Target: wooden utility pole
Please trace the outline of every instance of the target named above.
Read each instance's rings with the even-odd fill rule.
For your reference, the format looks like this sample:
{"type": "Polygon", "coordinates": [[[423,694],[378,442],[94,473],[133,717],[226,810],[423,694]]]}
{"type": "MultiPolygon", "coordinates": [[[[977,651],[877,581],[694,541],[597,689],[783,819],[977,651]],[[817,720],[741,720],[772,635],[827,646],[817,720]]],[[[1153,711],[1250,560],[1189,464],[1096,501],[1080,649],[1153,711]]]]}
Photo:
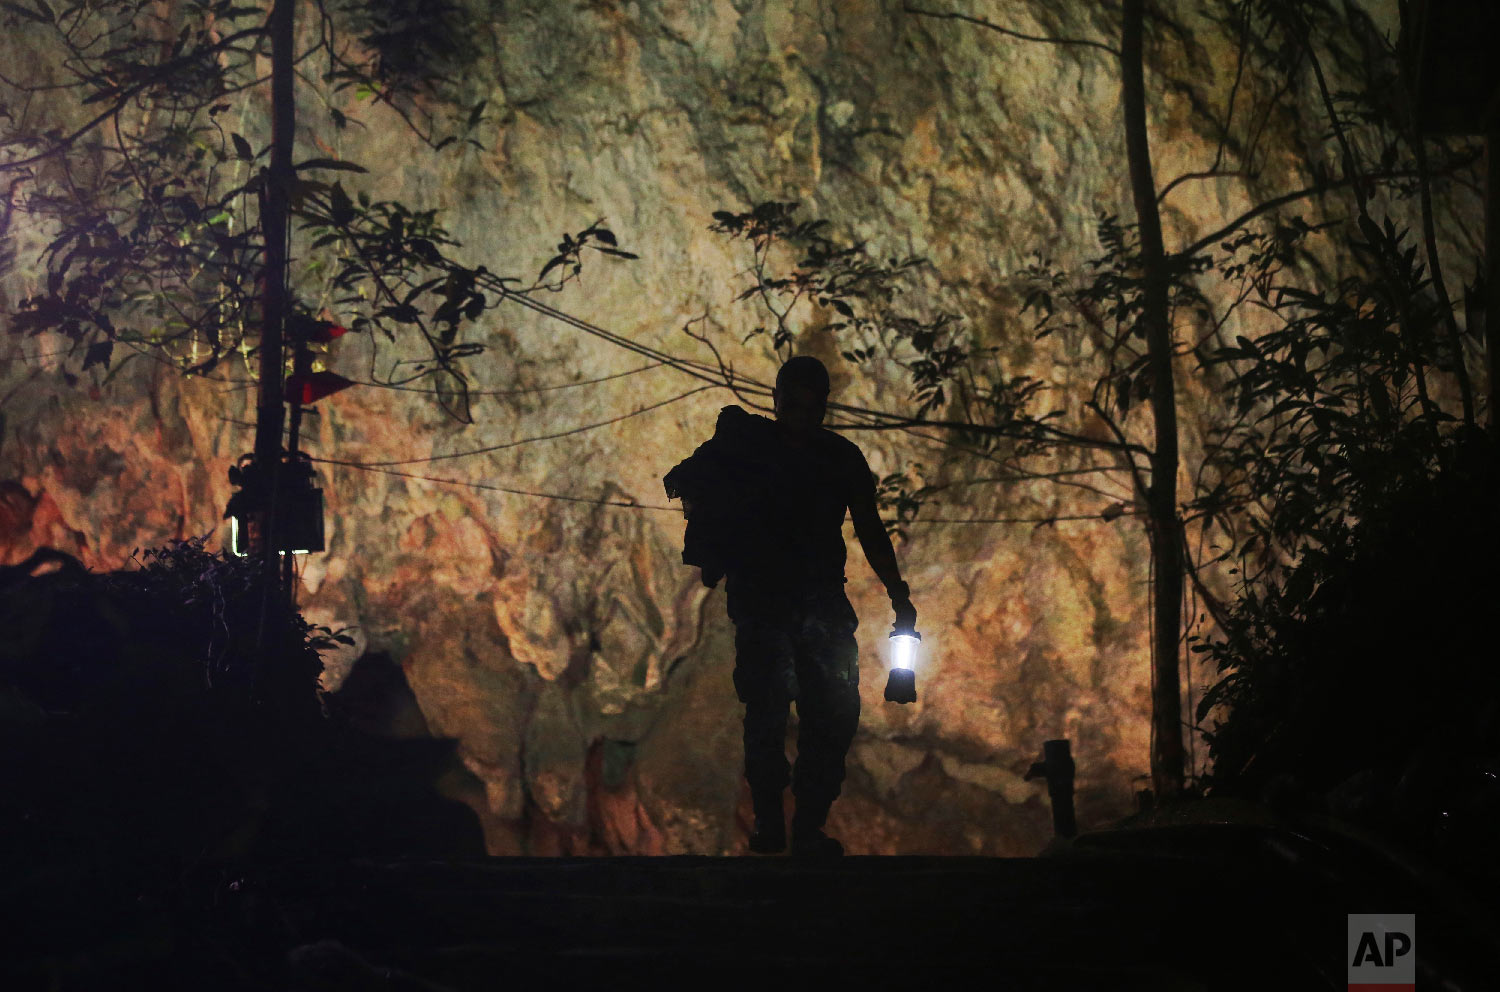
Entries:
{"type": "Polygon", "coordinates": [[[264,495],[252,517],[250,555],[259,556],[262,578],[262,599],[257,641],[257,657],[264,666],[268,647],[268,621],[274,604],[280,604],[282,588],[278,552],[285,520],[277,517],[282,507],[282,437],[284,422],[284,380],[283,331],[288,308],[287,267],[290,192],[293,179],[292,156],[295,127],[293,64],[294,0],[275,0],[270,16],[272,113],[269,168],[261,199],[261,220],[265,241],[264,252],[258,405],[254,457],[264,495]]]}
{"type": "MultiPolygon", "coordinates": [[[[311,356],[307,346],[306,321],[302,319],[293,319],[286,322],[284,333],[292,350],[293,362],[293,389],[286,399],[290,409],[290,421],[287,434],[286,455],[286,470],[283,474],[283,484],[290,486],[300,473],[301,465],[299,460],[301,422],[303,415],[303,393],[311,365],[311,356]]],[[[282,589],[289,609],[296,611],[296,579],[294,566],[295,558],[293,551],[289,551],[282,559],[282,589]]],[[[289,501],[283,501],[282,508],[287,509],[291,505],[289,501]]]]}
{"type": "Polygon", "coordinates": [[[1124,0],[1121,54],[1122,102],[1131,187],[1137,216],[1144,269],[1143,325],[1148,351],[1154,432],[1147,497],[1148,524],[1153,564],[1151,665],[1153,674],[1151,767],[1154,791],[1160,800],[1181,794],[1184,778],[1179,655],[1184,567],[1176,502],[1176,477],[1179,460],[1171,329],[1168,308],[1168,277],[1147,130],[1143,64],[1143,0],[1124,0]]]}

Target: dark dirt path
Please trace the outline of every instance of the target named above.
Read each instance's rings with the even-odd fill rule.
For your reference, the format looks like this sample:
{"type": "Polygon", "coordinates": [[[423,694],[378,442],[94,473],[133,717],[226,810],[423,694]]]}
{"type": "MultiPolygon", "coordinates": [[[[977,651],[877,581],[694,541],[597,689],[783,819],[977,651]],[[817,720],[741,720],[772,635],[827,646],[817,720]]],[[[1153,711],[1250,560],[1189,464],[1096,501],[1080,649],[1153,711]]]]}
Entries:
{"type": "Polygon", "coordinates": [[[1218,825],[1105,832],[1036,858],[851,857],[824,865],[774,858],[479,859],[468,861],[360,861],[283,864],[209,873],[188,883],[177,908],[143,915],[62,970],[7,953],[15,977],[60,989],[142,988],[348,990],[679,988],[918,988],[1246,990],[1344,989],[1347,913],[1418,913],[1419,988],[1481,990],[1494,987],[1496,932],[1489,909],[1403,873],[1362,850],[1278,828],[1218,825]]]}

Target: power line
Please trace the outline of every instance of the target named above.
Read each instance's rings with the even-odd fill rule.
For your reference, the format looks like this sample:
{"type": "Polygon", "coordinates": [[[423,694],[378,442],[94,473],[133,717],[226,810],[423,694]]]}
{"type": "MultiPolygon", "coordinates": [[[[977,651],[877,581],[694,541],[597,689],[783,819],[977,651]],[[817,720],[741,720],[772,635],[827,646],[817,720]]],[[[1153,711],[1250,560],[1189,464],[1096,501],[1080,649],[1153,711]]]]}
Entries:
{"type": "MultiPolygon", "coordinates": [[[[155,353],[159,345],[147,345],[142,347],[140,343],[123,338],[113,338],[111,343],[124,345],[133,351],[118,361],[121,363],[137,355],[149,359],[172,369],[187,378],[198,378],[211,381],[229,383],[242,383],[248,380],[223,377],[204,372],[192,372],[182,366],[155,353]]],[[[56,357],[72,357],[82,346],[81,342],[77,347],[61,351],[0,357],[0,363],[11,363],[38,360],[56,357]]]]}
{"type": "MultiPolygon", "coordinates": [[[[676,356],[629,339],[583,319],[514,291],[497,282],[494,287],[503,296],[535,312],[561,322],[627,350],[655,359],[662,364],[706,382],[721,386],[737,393],[741,391],[766,397],[772,394],[774,388],[761,381],[735,373],[722,367],[676,356]]],[[[846,406],[830,402],[829,409],[852,416],[865,418],[867,423],[898,422],[909,419],[901,415],[846,406]]],[[[839,426],[862,426],[857,423],[839,426]]]]}
{"type": "Polygon", "coordinates": [[[612,500],[519,489],[462,480],[438,478],[360,463],[311,457],[310,461],[341,466],[411,479],[552,500],[608,506],[630,509],[682,513],[679,507],[644,504],[629,500],[612,500]]]}
{"type": "MultiPolygon", "coordinates": [[[[664,363],[657,361],[625,371],[605,376],[571,382],[523,388],[486,390],[468,389],[467,394],[471,396],[481,395],[502,396],[523,395],[562,390],[606,382],[626,377],[661,367],[664,363]]],[[[374,380],[352,379],[355,383],[393,390],[435,394],[442,392],[451,392],[428,388],[384,383],[374,380]]]]}
{"type": "MultiPolygon", "coordinates": [[[[1116,518],[1106,518],[1101,512],[1092,514],[1058,515],[1031,518],[1011,517],[970,518],[920,517],[905,522],[905,525],[929,523],[956,524],[1032,524],[1043,525],[1066,521],[1108,521],[1116,518]]],[[[1118,514],[1120,516],[1135,515],[1134,511],[1125,510],[1118,514]]]]}
{"type": "MultiPolygon", "coordinates": [[[[376,466],[371,464],[310,457],[311,462],[335,465],[410,479],[551,500],[615,507],[625,509],[678,513],[682,512],[680,507],[641,503],[631,500],[613,500],[521,489],[463,480],[434,477],[376,466]]],[[[1062,521],[1087,520],[1096,521],[1104,518],[1099,514],[1061,515],[1037,518],[921,518],[906,523],[983,524],[1050,524],[1062,521]]]]}
{"type": "Polygon", "coordinates": [[[698,387],[670,398],[606,420],[550,434],[520,439],[470,450],[418,458],[369,462],[354,462],[342,461],[330,463],[370,468],[426,463],[499,451],[527,444],[572,436],[613,424],[656,410],[691,396],[720,386],[711,385],[698,387]]]}
{"type": "MultiPolygon", "coordinates": [[[[537,394],[597,384],[623,378],[663,366],[661,362],[652,362],[623,372],[572,382],[508,389],[468,389],[467,394],[471,396],[509,396],[537,394]]],[[[446,391],[422,387],[415,387],[383,382],[372,379],[349,379],[356,384],[397,391],[404,391],[435,395],[446,391]]],[[[233,392],[242,389],[253,388],[256,384],[254,380],[249,380],[246,385],[223,390],[223,392],[233,392]]]]}
{"type": "Polygon", "coordinates": [[[503,298],[512,300],[520,305],[634,353],[650,358],[709,384],[737,390],[741,389],[767,396],[771,394],[771,387],[756,380],[732,374],[726,374],[720,369],[702,362],[682,358],[637,342],[512,290],[496,279],[487,284],[503,298]]]}
{"type": "MultiPolygon", "coordinates": [[[[617,379],[666,365],[707,384],[670,398],[606,420],[547,435],[521,439],[467,451],[412,459],[367,462],[309,457],[310,461],[424,481],[544,499],[663,512],[681,512],[679,508],[619,500],[609,500],[528,490],[428,476],[394,470],[389,466],[425,463],[504,450],[526,444],[572,436],[627,420],[711,389],[722,388],[769,396],[771,387],[755,379],[740,376],[702,362],[681,358],[631,340],[495,283],[493,288],[505,297],[537,313],[559,321],[629,351],[653,359],[652,363],[619,373],[590,380],[517,390],[470,391],[478,395],[508,395],[564,389],[617,379]]],[[[1113,519],[1098,513],[1030,518],[1008,517],[970,518],[927,517],[910,520],[908,524],[1053,524],[1063,521],[1113,519]]],[[[866,420],[845,425],[855,427],[907,419],[897,414],[830,404],[830,408],[866,420]]],[[[362,384],[404,391],[434,393],[438,390],[391,385],[370,381],[362,384]]],[[[50,355],[10,357],[0,361],[15,361],[73,353],[75,349],[50,355]]],[[[940,439],[916,435],[947,446],[957,446],[940,439]]],[[[138,348],[139,354],[170,364],[138,348]]],[[[204,378],[219,378],[200,374],[204,378]]]]}
{"type": "MultiPolygon", "coordinates": [[[[512,290],[493,275],[485,274],[480,280],[503,299],[509,299],[540,314],[547,316],[634,353],[655,359],[683,373],[713,385],[725,386],[739,395],[741,390],[766,396],[771,394],[772,388],[754,379],[739,376],[726,369],[679,357],[639,343],[512,290]]],[[[909,416],[831,403],[828,410],[865,418],[865,422],[840,425],[851,429],[894,429],[909,433],[915,425],[909,416]]],[[[1054,438],[1098,447],[1113,448],[1117,445],[1096,442],[1038,423],[1034,431],[1054,438]]],[[[997,429],[1000,435],[1026,439],[1028,434],[1008,434],[997,429]]],[[[980,425],[970,424],[967,429],[978,429],[980,425]]]]}

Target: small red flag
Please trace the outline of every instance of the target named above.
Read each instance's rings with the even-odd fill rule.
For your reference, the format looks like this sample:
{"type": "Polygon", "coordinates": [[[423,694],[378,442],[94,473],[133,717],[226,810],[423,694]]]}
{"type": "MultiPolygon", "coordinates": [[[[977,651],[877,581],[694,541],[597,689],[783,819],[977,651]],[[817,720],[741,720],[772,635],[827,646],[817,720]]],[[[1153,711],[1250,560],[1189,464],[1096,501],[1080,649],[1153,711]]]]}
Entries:
{"type": "Polygon", "coordinates": [[[332,372],[323,371],[309,373],[304,376],[293,374],[286,379],[286,394],[289,399],[295,399],[304,405],[312,404],[318,400],[356,384],[352,381],[332,372]]]}
{"type": "Polygon", "coordinates": [[[288,331],[294,338],[300,336],[305,342],[326,344],[348,332],[347,328],[331,320],[298,313],[288,316],[288,331]]]}
{"type": "Polygon", "coordinates": [[[307,329],[306,336],[307,341],[317,343],[328,343],[347,332],[347,328],[333,322],[318,320],[310,323],[307,329]]]}

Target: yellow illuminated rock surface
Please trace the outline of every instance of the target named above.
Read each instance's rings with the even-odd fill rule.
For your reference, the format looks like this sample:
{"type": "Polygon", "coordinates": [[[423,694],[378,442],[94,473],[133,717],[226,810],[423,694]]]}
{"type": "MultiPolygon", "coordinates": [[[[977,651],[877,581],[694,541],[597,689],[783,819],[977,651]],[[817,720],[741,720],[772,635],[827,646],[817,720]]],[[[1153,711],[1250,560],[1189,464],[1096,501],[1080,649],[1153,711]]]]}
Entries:
{"type": "MultiPolygon", "coordinates": [[[[786,198],[886,254],[926,254],[980,343],[998,345],[1005,364],[1056,384],[1046,402],[1078,413],[1092,341],[1060,335],[1038,343],[1019,312],[1021,267],[1036,252],[1075,262],[1094,250],[1098,213],[1130,214],[1115,65],[1104,51],[1038,45],[901,13],[900,3],[683,1],[562,5],[508,3],[482,43],[496,54],[463,83],[470,99],[490,99],[482,145],[429,155],[381,107],[347,105],[368,128],[325,129],[309,101],[304,122],[337,152],[372,169],[348,185],[443,209],[465,257],[496,272],[533,276],[561,234],[604,218],[639,262],[591,258],[580,281],[545,301],[656,348],[707,359],[682,326],[711,309],[710,331],[741,371],[767,380],[776,363],[762,344],[738,345],[760,316],[734,303],[749,256],[707,230],[712,211],[786,198]]],[[[722,598],[680,562],[681,515],[541,499],[323,465],[328,553],[304,564],[303,607],[320,622],[359,625],[361,642],[400,661],[432,733],[457,738],[492,852],[742,852],[749,801],[740,781],[739,707],[731,687],[732,637],[722,598]],[[613,785],[594,768],[608,741],[616,750],[613,785]]],[[[848,591],[860,614],[862,722],[830,828],[853,853],[1032,853],[1051,835],[1044,783],[1020,781],[1047,738],[1071,739],[1084,826],[1127,814],[1148,770],[1147,542],[1138,520],[1128,517],[1043,526],[915,524],[898,550],[924,633],[914,706],[882,701],[889,606],[852,539],[848,591]]],[[[121,567],[132,548],[212,530],[225,538],[226,468],[252,444],[253,390],[176,378],[172,370],[140,357],[91,398],[61,386],[56,359],[3,365],[2,561],[50,543],[100,569],[121,567]]],[[[321,402],[303,430],[312,454],[365,462],[422,458],[560,432],[668,399],[694,385],[670,370],[657,369],[582,388],[474,399],[474,426],[459,428],[423,394],[357,386],[321,402]]],[[[400,472],[534,491],[663,505],[660,476],[710,434],[723,392],[707,392],[608,427],[476,456],[396,466],[400,472]]],[[[500,307],[483,324],[490,351],[474,365],[479,390],[547,386],[629,370],[643,360],[519,309],[500,307]]],[[[1031,481],[944,489],[931,516],[1029,517],[1098,512],[1128,492],[1119,476],[1099,476],[1106,495],[1031,481]]],[[[1212,160],[1212,128],[1160,74],[1148,73],[1161,181],[1212,160]]],[[[1194,76],[1203,94],[1223,94],[1233,64],[1223,39],[1188,1],[1175,5],[1197,32],[1193,48],[1157,52],[1168,75],[1194,76]]],[[[1168,238],[1206,233],[1251,200],[1240,184],[1190,183],[1166,204],[1168,238]]],[[[843,364],[825,338],[808,329],[798,347],[829,359],[842,398],[893,411],[906,403],[907,385],[876,364],[873,376],[843,364]]],[[[1095,4],[990,4],[1022,30],[1111,39],[1095,4]]],[[[917,439],[854,434],[881,475],[916,461],[938,474],[939,452],[917,439]]],[[[371,340],[351,333],[331,346],[330,370],[367,378],[371,340]]],[[[1185,452],[1197,450],[1191,412],[1207,401],[1192,383],[1183,388],[1185,452]]],[[[55,350],[58,342],[3,337],[5,355],[55,350]]],[[[381,341],[377,369],[414,354],[381,341]]],[[[942,470],[946,481],[992,474],[974,464],[942,470]]],[[[330,688],[348,672],[348,651],[328,669],[330,688]]],[[[18,270],[5,288],[12,302],[32,276],[18,270]]],[[[910,299],[930,303],[931,278],[910,299]]]]}

